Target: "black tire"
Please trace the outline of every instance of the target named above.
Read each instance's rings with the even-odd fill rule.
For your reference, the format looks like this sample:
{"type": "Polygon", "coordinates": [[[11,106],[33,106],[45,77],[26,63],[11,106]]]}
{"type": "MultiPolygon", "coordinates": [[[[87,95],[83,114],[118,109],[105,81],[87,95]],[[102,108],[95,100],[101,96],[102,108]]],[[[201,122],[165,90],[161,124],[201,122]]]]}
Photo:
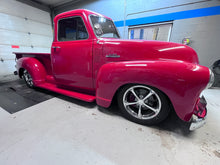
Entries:
{"type": "Polygon", "coordinates": [[[29,72],[25,69],[24,68],[23,75],[24,76],[22,76],[26,84],[29,88],[34,88],[33,80],[32,77],[29,72]]]}
{"type": "Polygon", "coordinates": [[[122,88],[119,92],[117,98],[119,107],[124,117],[136,123],[144,125],[154,125],[159,123],[165,119],[168,115],[170,111],[170,107],[169,102],[166,96],[159,90],[153,87],[148,86],[144,85],[132,84],[131,85],[127,85],[122,88]]]}

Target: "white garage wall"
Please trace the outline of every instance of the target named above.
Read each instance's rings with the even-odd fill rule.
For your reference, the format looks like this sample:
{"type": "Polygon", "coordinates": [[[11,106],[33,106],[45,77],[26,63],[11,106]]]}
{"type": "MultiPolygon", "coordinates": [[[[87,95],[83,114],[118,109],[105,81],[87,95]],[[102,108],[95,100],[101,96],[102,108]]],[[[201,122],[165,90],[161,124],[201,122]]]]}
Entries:
{"type": "Polygon", "coordinates": [[[50,13],[41,10],[13,0],[0,0],[0,59],[0,76],[4,75],[11,74],[15,71],[15,55],[11,52],[46,52],[44,53],[50,52],[50,47],[53,39],[52,28],[51,24],[50,13]],[[18,48],[12,48],[12,44],[20,47],[18,48]]]}

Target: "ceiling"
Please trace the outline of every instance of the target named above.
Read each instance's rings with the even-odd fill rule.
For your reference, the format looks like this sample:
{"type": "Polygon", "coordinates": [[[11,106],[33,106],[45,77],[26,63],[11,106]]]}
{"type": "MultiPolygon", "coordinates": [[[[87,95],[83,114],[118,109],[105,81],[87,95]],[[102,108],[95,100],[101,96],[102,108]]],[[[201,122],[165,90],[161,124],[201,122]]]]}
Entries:
{"type": "Polygon", "coordinates": [[[81,0],[16,0],[18,1],[29,5],[35,7],[39,8],[43,10],[48,11],[52,9],[53,9],[64,6],[68,6],[70,4],[76,3],[80,1],[83,1],[81,0]]]}
{"type": "Polygon", "coordinates": [[[52,8],[62,5],[63,5],[70,2],[76,2],[80,0],[30,0],[40,4],[48,6],[52,8]]]}

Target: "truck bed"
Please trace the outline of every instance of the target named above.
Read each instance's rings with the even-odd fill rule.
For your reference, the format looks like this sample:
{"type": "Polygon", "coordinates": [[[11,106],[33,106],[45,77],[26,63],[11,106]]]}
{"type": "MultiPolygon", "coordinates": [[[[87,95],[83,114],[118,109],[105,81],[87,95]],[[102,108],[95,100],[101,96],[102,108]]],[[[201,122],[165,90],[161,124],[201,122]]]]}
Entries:
{"type": "Polygon", "coordinates": [[[12,52],[16,55],[16,59],[19,59],[23,57],[31,57],[35,58],[41,62],[44,66],[46,71],[47,71],[47,75],[52,75],[51,59],[51,54],[49,53],[35,53],[19,52],[12,52]]]}

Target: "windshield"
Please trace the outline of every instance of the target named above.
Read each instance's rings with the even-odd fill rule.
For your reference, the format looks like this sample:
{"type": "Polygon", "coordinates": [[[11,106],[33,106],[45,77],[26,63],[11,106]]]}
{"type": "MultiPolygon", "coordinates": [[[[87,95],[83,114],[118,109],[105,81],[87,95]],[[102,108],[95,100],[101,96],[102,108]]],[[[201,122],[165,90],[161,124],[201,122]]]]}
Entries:
{"type": "Polygon", "coordinates": [[[108,38],[120,38],[117,31],[115,26],[112,20],[108,19],[107,18],[93,15],[90,16],[90,17],[94,31],[97,37],[108,38]]]}

